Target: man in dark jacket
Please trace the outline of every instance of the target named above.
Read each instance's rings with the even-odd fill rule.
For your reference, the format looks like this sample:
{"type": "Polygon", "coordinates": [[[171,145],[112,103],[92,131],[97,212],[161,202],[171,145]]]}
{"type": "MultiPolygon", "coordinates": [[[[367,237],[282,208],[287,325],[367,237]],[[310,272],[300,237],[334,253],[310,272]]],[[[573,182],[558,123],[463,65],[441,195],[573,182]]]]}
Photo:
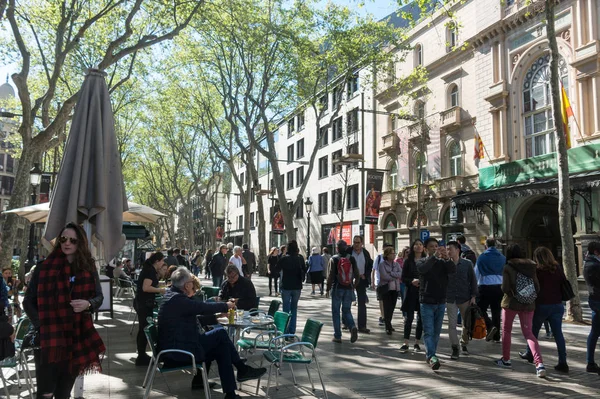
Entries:
{"type": "Polygon", "coordinates": [[[506,263],[506,258],[496,247],[496,240],[492,237],[486,238],[486,251],[481,254],[478,258],[475,267],[475,273],[478,281],[479,297],[479,306],[485,319],[488,334],[486,338],[487,341],[493,340],[500,341],[501,305],[503,294],[501,287],[503,277],[503,270],[506,263]],[[488,306],[491,310],[492,318],[490,319],[487,313],[488,306]]]}
{"type": "Polygon", "coordinates": [[[354,288],[358,285],[360,276],[355,259],[351,256],[347,254],[347,243],[341,239],[337,245],[338,253],[331,258],[330,263],[331,265],[327,281],[326,297],[329,297],[330,290],[332,292],[331,296],[332,300],[332,315],[334,330],[334,337],[332,341],[341,344],[340,308],[341,306],[341,313],[344,323],[351,331],[351,342],[355,343],[358,337],[358,330],[355,324],[351,311],[351,305],[354,298],[354,288]],[[352,282],[348,285],[344,285],[338,278],[338,267],[343,257],[350,261],[352,272],[352,282]]]}
{"type": "Polygon", "coordinates": [[[227,248],[228,247],[224,244],[220,246],[218,251],[214,254],[208,266],[210,270],[212,275],[213,287],[221,287],[223,281],[223,277],[225,269],[228,264],[228,257],[226,257],[227,248]]]}
{"type": "Polygon", "coordinates": [[[220,300],[225,301],[233,298],[237,299],[236,305],[238,309],[245,310],[256,309],[258,306],[255,288],[251,281],[239,275],[239,269],[234,265],[228,265],[225,271],[227,278],[227,280],[222,283],[219,295],[220,300]]]}
{"type": "Polygon", "coordinates": [[[478,293],[478,288],[473,266],[470,260],[461,257],[461,245],[455,241],[450,241],[447,245],[448,254],[450,259],[456,266],[456,273],[450,274],[448,284],[446,299],[446,303],[448,319],[448,331],[452,349],[451,359],[458,360],[459,356],[459,341],[456,329],[458,310],[463,317],[463,321],[462,332],[460,342],[463,354],[467,355],[468,351],[467,347],[469,339],[466,325],[469,306],[475,304],[478,293]]]}
{"type": "Polygon", "coordinates": [[[357,319],[359,332],[368,334],[371,332],[367,327],[367,309],[366,305],[368,301],[367,293],[367,289],[370,284],[370,278],[373,267],[373,261],[368,251],[363,246],[363,238],[359,235],[353,236],[353,245],[347,249],[347,253],[355,259],[359,273],[359,282],[356,288],[358,311],[358,315],[357,319]]]}
{"type": "MultiPolygon", "coordinates": [[[[184,266],[190,270],[189,263],[186,258],[181,252],[182,252],[179,248],[175,248],[173,252],[173,254],[176,258],[179,266],[184,266]]],[[[185,253],[185,250],[182,251],[185,253]]]]}
{"type": "Polygon", "coordinates": [[[178,266],[180,265],[176,257],[175,255],[174,257],[174,249],[170,248],[167,251],[167,257],[165,258],[165,262],[168,266],[172,266],[173,265],[178,266]]]}
{"type": "Polygon", "coordinates": [[[426,359],[434,371],[440,368],[440,363],[436,355],[436,353],[444,317],[449,275],[456,272],[456,264],[449,258],[445,247],[438,247],[438,241],[434,238],[430,238],[425,241],[425,248],[429,256],[421,260],[417,264],[417,269],[419,273],[419,296],[421,313],[424,335],[424,341],[426,349],[426,359]]]}
{"type": "Polygon", "coordinates": [[[466,243],[466,237],[462,235],[457,236],[457,240],[460,245],[460,247],[461,257],[467,259],[471,261],[473,265],[475,265],[477,260],[477,257],[475,253],[466,243]]]}
{"type": "MultiPolygon", "coordinates": [[[[185,267],[180,267],[171,275],[172,287],[166,294],[158,315],[158,350],[175,349],[180,349],[191,352],[196,359],[196,363],[206,362],[207,374],[211,361],[216,360],[218,365],[221,382],[226,399],[236,399],[240,397],[235,393],[236,385],[232,365],[238,369],[237,380],[241,382],[258,378],[266,372],[266,368],[253,368],[245,364],[240,358],[226,331],[220,328],[201,334],[196,315],[214,316],[218,312],[224,313],[235,306],[233,302],[219,303],[198,302],[190,298],[195,294],[193,277],[185,267]]],[[[167,353],[165,357],[165,367],[175,367],[190,363],[190,358],[180,353],[167,353]]],[[[198,389],[204,388],[201,374],[197,374],[192,381],[192,389],[198,389]]]]}
{"type": "Polygon", "coordinates": [[[243,248],[242,256],[246,260],[246,264],[242,266],[243,272],[245,277],[251,280],[252,276],[256,270],[256,257],[253,252],[249,250],[248,244],[243,244],[242,248],[243,248]]]}
{"type": "Polygon", "coordinates": [[[594,358],[597,342],[600,336],[600,241],[593,241],[588,244],[588,253],[585,259],[583,274],[588,287],[589,297],[589,306],[592,311],[592,326],[587,341],[587,365],[586,370],[589,372],[596,372],[600,375],[600,367],[595,362],[594,358]]]}

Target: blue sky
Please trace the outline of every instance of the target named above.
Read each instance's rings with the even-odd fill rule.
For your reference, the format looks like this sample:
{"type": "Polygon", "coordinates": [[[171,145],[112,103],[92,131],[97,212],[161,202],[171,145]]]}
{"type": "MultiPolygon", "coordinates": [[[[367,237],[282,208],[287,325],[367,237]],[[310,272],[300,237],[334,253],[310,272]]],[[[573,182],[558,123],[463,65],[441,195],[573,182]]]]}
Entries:
{"type": "MultiPolygon", "coordinates": [[[[382,19],[398,9],[398,0],[321,0],[320,4],[324,6],[328,1],[341,5],[347,5],[350,7],[355,7],[361,16],[365,16],[368,14],[372,14],[376,20],[382,19]],[[363,3],[365,4],[361,7],[359,5],[363,3]]],[[[14,64],[12,65],[0,65],[0,84],[3,84],[6,80],[7,73],[10,74],[17,72],[18,65],[14,64]]],[[[12,80],[8,81],[12,84],[12,80]]]]}

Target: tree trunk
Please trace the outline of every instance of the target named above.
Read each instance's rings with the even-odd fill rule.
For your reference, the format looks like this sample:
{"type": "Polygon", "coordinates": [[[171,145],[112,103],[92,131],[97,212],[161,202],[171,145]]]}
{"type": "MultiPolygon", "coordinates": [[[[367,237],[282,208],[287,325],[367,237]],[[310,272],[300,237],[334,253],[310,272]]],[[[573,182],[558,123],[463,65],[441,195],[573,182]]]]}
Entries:
{"type": "Polygon", "coordinates": [[[558,165],[559,223],[561,237],[563,266],[565,273],[573,288],[575,296],[568,304],[567,311],[567,319],[575,321],[583,321],[581,303],[578,290],[578,279],[575,258],[574,238],[572,232],[571,221],[572,215],[570,202],[571,196],[570,189],[568,159],[564,128],[562,123],[561,102],[558,69],[559,53],[555,34],[554,21],[554,0],[546,0],[545,8],[546,14],[547,36],[551,53],[550,71],[551,85],[551,92],[553,107],[553,115],[556,131],[557,161],[558,165]]]}
{"type": "Polygon", "coordinates": [[[266,221],[264,209],[263,204],[263,199],[261,195],[257,195],[258,215],[257,214],[258,224],[258,240],[259,244],[258,253],[258,263],[259,275],[265,276],[267,271],[267,255],[268,251],[266,239],[266,221]]]}

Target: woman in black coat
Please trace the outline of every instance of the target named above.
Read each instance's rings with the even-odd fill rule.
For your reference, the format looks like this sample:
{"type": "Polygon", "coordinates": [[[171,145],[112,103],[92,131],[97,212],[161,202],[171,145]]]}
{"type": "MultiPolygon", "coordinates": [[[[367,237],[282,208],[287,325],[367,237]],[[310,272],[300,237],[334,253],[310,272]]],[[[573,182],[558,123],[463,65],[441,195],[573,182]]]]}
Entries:
{"type": "Polygon", "coordinates": [[[414,313],[417,312],[417,322],[415,340],[413,348],[415,352],[420,351],[419,342],[421,338],[423,329],[420,312],[419,291],[419,275],[417,269],[417,261],[421,258],[425,256],[424,246],[422,240],[418,239],[412,243],[410,252],[406,260],[403,265],[401,281],[405,284],[406,288],[401,309],[406,315],[404,326],[404,343],[400,349],[400,353],[406,353],[409,349],[408,345],[412,328],[412,324],[414,319],[414,313]]]}
{"type": "Polygon", "coordinates": [[[269,290],[270,292],[269,296],[273,296],[272,285],[274,281],[275,297],[279,295],[278,289],[278,285],[279,273],[276,266],[279,260],[279,249],[276,247],[272,247],[270,253],[268,257],[267,273],[269,280],[269,290]]]}

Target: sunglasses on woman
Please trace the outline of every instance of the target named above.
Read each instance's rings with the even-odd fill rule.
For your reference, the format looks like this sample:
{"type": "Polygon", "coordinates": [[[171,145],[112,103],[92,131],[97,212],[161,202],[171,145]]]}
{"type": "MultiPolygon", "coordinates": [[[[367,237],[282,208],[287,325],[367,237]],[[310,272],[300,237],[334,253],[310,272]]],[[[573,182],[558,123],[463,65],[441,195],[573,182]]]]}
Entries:
{"type": "Polygon", "coordinates": [[[71,244],[75,245],[78,243],[78,239],[76,238],[69,237],[65,236],[61,236],[59,239],[59,242],[62,244],[67,243],[65,242],[70,241],[71,243],[71,244]]]}

